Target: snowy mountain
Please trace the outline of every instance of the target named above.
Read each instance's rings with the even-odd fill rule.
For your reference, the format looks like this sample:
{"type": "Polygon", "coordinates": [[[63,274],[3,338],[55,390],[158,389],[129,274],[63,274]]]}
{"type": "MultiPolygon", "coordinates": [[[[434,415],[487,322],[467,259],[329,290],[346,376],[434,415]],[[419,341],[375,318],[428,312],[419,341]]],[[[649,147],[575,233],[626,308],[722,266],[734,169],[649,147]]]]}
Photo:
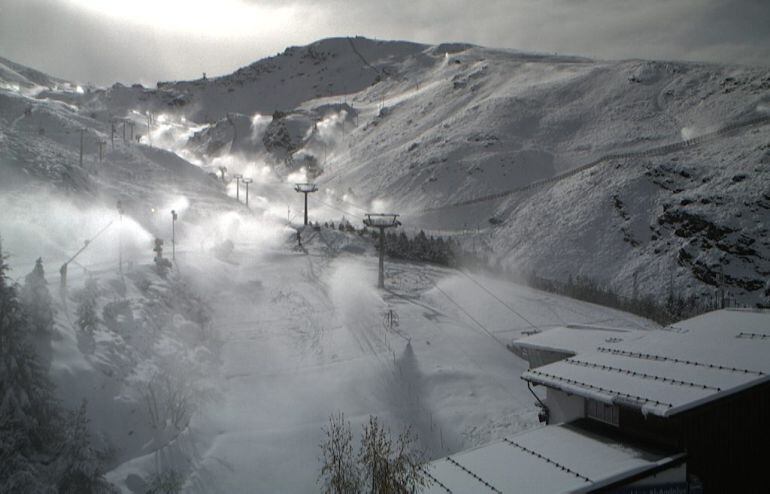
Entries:
{"type": "Polygon", "coordinates": [[[719,283],[744,303],[767,302],[766,282],[770,269],[770,175],[770,69],[672,62],[610,61],[489,49],[465,44],[426,45],[339,37],[297,47],[224,76],[144,86],[80,87],[0,58],[0,234],[15,277],[21,279],[41,255],[53,285],[58,267],[86,247],[70,265],[73,293],[55,296],[59,339],[53,341],[57,384],[74,403],[84,396],[97,406],[93,426],[105,444],[117,447],[109,476],[124,492],[140,492],[160,464],[183,474],[189,492],[309,491],[315,487],[317,446],[328,415],[341,409],[357,425],[373,412],[395,427],[413,423],[432,458],[470,447],[537,424],[532,396],[518,377],[526,365],[503,345],[524,332],[570,323],[650,328],[656,324],[617,311],[556,296],[499,279],[419,263],[387,262],[387,291],[374,290],[376,262],[373,245],[366,237],[327,228],[303,233],[304,251],[294,247],[302,203],[292,184],[313,179],[321,190],[309,197],[311,221],[350,219],[358,227],[364,211],[400,213],[405,230],[453,236],[497,269],[554,280],[585,276],[627,295],[712,295],[719,283]],[[206,375],[206,390],[215,389],[185,424],[149,424],[140,391],[173,357],[206,375]],[[85,350],[75,322],[83,284],[93,276],[100,280],[95,302],[99,327],[85,350]],[[169,258],[173,231],[179,273],[165,280],[153,271],[153,238],[165,239],[164,255],[169,258]],[[202,319],[215,330],[214,342],[191,336],[202,319]],[[400,316],[398,327],[382,323],[391,310],[400,316]],[[254,179],[248,188],[234,174],[254,179]],[[126,272],[116,273],[119,255],[126,272]],[[200,370],[189,362],[212,364],[200,370]]]}
{"type": "MultiPolygon", "coordinates": [[[[224,76],[196,81],[159,83],[158,89],[116,86],[84,96],[82,108],[99,116],[154,112],[181,124],[166,146],[199,164],[238,170],[266,165],[283,177],[302,169],[323,186],[324,199],[353,216],[371,208],[397,208],[409,229],[478,231],[477,240],[493,264],[552,280],[582,275],[629,295],[633,284],[641,295],[674,292],[708,298],[720,283],[742,303],[766,302],[765,281],[770,269],[767,223],[769,211],[767,166],[770,153],[767,131],[770,114],[770,70],[762,68],[638,60],[611,62],[556,55],[520,53],[459,44],[433,46],[352,38],[336,38],[294,48],[224,76]],[[503,196],[459,207],[449,206],[499,193],[503,196]]],[[[328,217],[329,209],[314,214],[328,217]]]]}

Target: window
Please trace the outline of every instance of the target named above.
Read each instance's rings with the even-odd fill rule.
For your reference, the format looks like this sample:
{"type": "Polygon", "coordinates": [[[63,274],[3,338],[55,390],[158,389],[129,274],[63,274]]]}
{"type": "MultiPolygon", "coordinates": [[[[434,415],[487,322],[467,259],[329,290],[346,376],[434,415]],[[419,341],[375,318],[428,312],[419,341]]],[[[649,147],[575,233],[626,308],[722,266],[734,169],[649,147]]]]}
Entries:
{"type": "Polygon", "coordinates": [[[616,405],[606,404],[589,398],[586,402],[585,413],[586,417],[617,427],[619,426],[619,407],[616,405]]]}

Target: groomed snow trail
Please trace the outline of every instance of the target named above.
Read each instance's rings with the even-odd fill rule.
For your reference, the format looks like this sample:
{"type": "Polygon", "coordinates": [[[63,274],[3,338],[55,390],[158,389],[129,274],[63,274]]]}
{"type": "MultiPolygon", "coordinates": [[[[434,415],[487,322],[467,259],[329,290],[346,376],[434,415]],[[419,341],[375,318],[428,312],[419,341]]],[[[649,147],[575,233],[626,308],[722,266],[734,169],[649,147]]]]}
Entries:
{"type": "MultiPolygon", "coordinates": [[[[460,273],[442,267],[390,262],[387,269],[388,290],[376,290],[376,259],[373,255],[329,254],[328,244],[319,238],[306,255],[288,249],[258,256],[237,249],[232,263],[198,262],[193,255],[186,257],[181,268],[200,282],[215,310],[214,324],[222,336],[222,387],[216,400],[194,421],[193,431],[206,446],[197,452],[195,481],[187,485],[192,492],[317,492],[319,446],[323,427],[332,413],[343,411],[357,433],[369,414],[380,416],[395,432],[410,423],[430,457],[442,456],[537,424],[533,399],[519,378],[526,364],[481,330],[446,297],[459,301],[466,312],[503,340],[530,328],[460,273]],[[388,309],[399,314],[398,332],[385,330],[382,317],[388,309]]],[[[611,321],[627,325],[626,314],[556,297],[504,282],[484,279],[484,285],[517,306],[537,326],[559,325],[565,318],[575,322],[611,321]]]]}

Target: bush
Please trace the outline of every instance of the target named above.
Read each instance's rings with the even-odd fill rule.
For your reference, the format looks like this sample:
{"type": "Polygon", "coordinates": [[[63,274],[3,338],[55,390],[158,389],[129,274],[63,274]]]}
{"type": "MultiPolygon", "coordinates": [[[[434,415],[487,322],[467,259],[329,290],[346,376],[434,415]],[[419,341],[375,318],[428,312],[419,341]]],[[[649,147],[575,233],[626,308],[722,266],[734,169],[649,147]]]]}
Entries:
{"type": "Polygon", "coordinates": [[[146,491],[146,494],[176,494],[181,492],[184,482],[184,480],[182,476],[174,470],[169,470],[157,473],[152,476],[146,491]]]}
{"type": "Polygon", "coordinates": [[[98,318],[96,312],[96,301],[98,290],[97,284],[95,278],[89,277],[86,281],[86,286],[79,295],[80,301],[76,311],[77,319],[77,324],[81,331],[91,336],[98,325],[98,318]]]}
{"type": "Polygon", "coordinates": [[[327,439],[321,444],[322,464],[319,481],[323,482],[323,492],[327,494],[354,494],[365,492],[376,494],[405,493],[416,493],[429,485],[429,477],[423,468],[424,462],[424,453],[416,448],[417,437],[409,427],[401,433],[394,441],[388,429],[381,425],[377,417],[370,416],[367,424],[363,426],[358,454],[353,456],[353,438],[350,428],[350,423],[345,421],[343,413],[330,416],[329,427],[324,430],[327,439]]]}

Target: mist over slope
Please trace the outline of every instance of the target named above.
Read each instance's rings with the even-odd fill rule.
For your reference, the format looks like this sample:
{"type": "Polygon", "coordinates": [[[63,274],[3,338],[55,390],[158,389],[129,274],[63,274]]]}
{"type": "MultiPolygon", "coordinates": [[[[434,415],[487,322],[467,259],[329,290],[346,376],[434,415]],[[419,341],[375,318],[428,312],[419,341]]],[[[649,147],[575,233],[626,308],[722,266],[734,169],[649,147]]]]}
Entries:
{"type": "Polygon", "coordinates": [[[315,488],[317,449],[328,415],[343,410],[356,425],[375,412],[392,426],[414,425],[429,456],[443,456],[536,425],[536,409],[530,392],[518,377],[526,364],[508,351],[504,343],[526,332],[568,324],[655,328],[651,321],[492,278],[422,263],[387,262],[387,290],[374,289],[376,259],[369,237],[328,228],[303,233],[303,249],[295,248],[303,198],[293,190],[294,182],[315,181],[320,190],[309,197],[311,221],[359,222],[366,211],[400,213],[405,230],[454,236],[492,267],[558,281],[583,275],[627,295],[653,295],[660,301],[670,293],[710,297],[720,283],[744,303],[767,302],[766,283],[769,273],[770,70],[672,62],[608,61],[490,49],[465,44],[425,45],[341,37],[295,48],[222,77],[140,86],[80,87],[0,58],[0,235],[15,278],[20,279],[42,255],[51,285],[58,283],[56,269],[85,246],[70,266],[70,290],[56,293],[57,337],[52,341],[53,375],[68,401],[88,397],[100,445],[114,448],[108,478],[126,492],[139,490],[160,471],[177,471],[191,492],[309,491],[315,488]],[[141,391],[164,375],[203,386],[192,390],[205,396],[175,424],[149,420],[141,391]],[[159,276],[152,265],[154,238],[164,239],[167,258],[173,230],[178,261],[170,278],[159,276]],[[85,294],[90,294],[97,321],[92,335],[83,338],[75,314],[85,294]],[[398,313],[401,327],[383,327],[383,314],[398,313]],[[247,190],[235,175],[253,179],[247,190]]]}
{"type": "MultiPolygon", "coordinates": [[[[426,45],[355,38],[333,38],[288,50],[224,76],[192,81],[158,83],[158,88],[116,86],[71,94],[41,89],[36,100],[44,113],[55,107],[106,138],[110,119],[129,117],[138,129],[150,123],[155,143],[216,174],[221,167],[253,176],[277,175],[279,182],[312,178],[323,186],[319,199],[337,209],[316,204],[316,219],[385,208],[402,213],[405,227],[438,230],[478,230],[477,241],[491,263],[553,280],[581,274],[629,295],[634,277],[640,294],[662,295],[672,289],[685,294],[712,295],[718,279],[740,300],[752,304],[766,299],[765,281],[770,269],[770,240],[767,236],[769,143],[765,117],[770,117],[770,73],[769,69],[679,62],[630,61],[595,61],[583,58],[490,49],[464,44],[426,45]],[[449,205],[544,182],[540,186],[458,208],[449,205]],[[700,143],[695,139],[731,125],[739,128],[700,143]],[[551,180],[613,154],[588,170],[555,181],[551,180]],[[673,144],[670,149],[645,155],[645,151],[673,144]],[[760,119],[758,124],[740,127],[743,122],[760,119]]],[[[53,165],[44,168],[63,184],[83,181],[76,166],[63,172],[53,165]]],[[[263,198],[278,211],[292,196],[267,192],[263,198]]],[[[4,119],[24,110],[6,90],[4,119]]],[[[72,145],[60,153],[74,161],[72,145]]],[[[31,127],[26,119],[15,124],[31,127]]]]}

